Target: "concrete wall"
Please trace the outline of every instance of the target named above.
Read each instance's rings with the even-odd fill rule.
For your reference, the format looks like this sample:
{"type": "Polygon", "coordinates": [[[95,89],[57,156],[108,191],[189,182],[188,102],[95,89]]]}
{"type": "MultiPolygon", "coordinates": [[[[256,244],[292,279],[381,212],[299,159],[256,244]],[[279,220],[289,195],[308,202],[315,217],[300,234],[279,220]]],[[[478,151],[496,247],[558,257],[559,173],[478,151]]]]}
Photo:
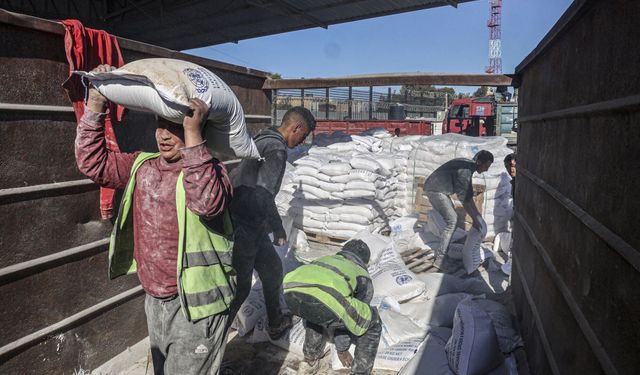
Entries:
{"type": "MultiPolygon", "coordinates": [[[[110,233],[111,222],[99,219],[99,189],[76,170],[73,150],[76,122],[73,112],[58,111],[33,111],[0,109],[0,270],[0,357],[0,374],[70,374],[81,369],[93,369],[147,335],[142,293],[135,275],[109,280],[107,274],[106,239],[110,233]],[[55,182],[63,185],[47,185],[55,182]]],[[[13,14],[0,10],[0,103],[64,106],[69,107],[70,103],[61,85],[68,75],[68,64],[65,56],[62,27],[56,23],[13,14]]],[[[249,115],[270,115],[271,107],[270,96],[261,89],[266,75],[249,69],[191,56],[127,40],[119,41],[126,62],[149,57],[172,57],[191,60],[212,70],[231,86],[249,115]]],[[[146,150],[155,152],[154,119],[149,115],[130,113],[115,128],[122,151],[146,150]]],[[[263,119],[251,124],[252,132],[270,123],[263,119]]]]}
{"type": "Polygon", "coordinates": [[[640,357],[637,353],[640,340],[640,233],[638,229],[640,206],[637,190],[640,186],[640,51],[639,2],[618,0],[604,1],[583,1],[577,0],[537,48],[516,70],[520,80],[518,166],[515,206],[513,291],[532,374],[637,374],[640,368],[640,357]]]}

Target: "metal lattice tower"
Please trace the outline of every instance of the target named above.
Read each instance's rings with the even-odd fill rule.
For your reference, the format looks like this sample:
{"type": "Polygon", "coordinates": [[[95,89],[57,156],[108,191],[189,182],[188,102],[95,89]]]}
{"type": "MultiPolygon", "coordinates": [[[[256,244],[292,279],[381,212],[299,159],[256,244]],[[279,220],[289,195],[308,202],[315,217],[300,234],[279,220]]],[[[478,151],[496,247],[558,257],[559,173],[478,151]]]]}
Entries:
{"type": "Polygon", "coordinates": [[[489,0],[490,8],[490,18],[487,23],[490,32],[489,41],[489,66],[486,67],[485,72],[491,74],[501,74],[502,72],[501,24],[502,0],[489,0]]]}

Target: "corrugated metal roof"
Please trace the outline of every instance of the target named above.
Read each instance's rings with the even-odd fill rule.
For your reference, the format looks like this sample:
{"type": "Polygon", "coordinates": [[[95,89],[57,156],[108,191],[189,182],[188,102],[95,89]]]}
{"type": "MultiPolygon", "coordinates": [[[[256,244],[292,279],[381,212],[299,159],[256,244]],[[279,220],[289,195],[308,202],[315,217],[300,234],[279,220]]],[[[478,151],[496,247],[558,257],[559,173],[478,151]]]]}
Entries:
{"type": "Polygon", "coordinates": [[[104,29],[115,35],[177,50],[189,49],[296,30],[317,27],[327,27],[333,24],[441,6],[452,6],[474,0],[413,0],[409,1],[367,0],[231,0],[224,1],[206,0],[199,1],[106,0],[32,0],[24,2],[3,2],[4,9],[43,18],[56,19],[76,18],[88,27],[104,29]]]}

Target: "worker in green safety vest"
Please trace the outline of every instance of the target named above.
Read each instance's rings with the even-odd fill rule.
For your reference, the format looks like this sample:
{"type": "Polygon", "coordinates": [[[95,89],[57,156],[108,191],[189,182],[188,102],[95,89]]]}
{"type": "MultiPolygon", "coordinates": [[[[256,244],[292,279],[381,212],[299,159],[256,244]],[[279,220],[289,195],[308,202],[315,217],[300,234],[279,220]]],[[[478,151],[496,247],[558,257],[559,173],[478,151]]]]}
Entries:
{"type": "MultiPolygon", "coordinates": [[[[105,117],[107,99],[91,86],[84,113],[78,124],[75,146],[77,164],[81,172],[103,187],[125,190],[114,227],[109,248],[109,274],[111,278],[136,272],[146,294],[145,307],[154,370],[155,374],[217,374],[223,357],[226,340],[228,310],[235,292],[235,273],[231,265],[232,229],[227,209],[233,190],[224,165],[212,157],[205,145],[202,130],[209,113],[209,106],[197,98],[190,101],[192,113],[186,116],[182,124],[175,124],[162,119],[158,120],[155,135],[159,153],[126,153],[108,149],[105,137],[105,117]]],[[[109,72],[113,67],[100,66],[94,72],[109,72]]]]}
{"type": "Polygon", "coordinates": [[[375,307],[368,305],[373,296],[373,286],[366,267],[370,257],[370,249],[362,240],[351,240],[344,245],[341,251],[335,255],[322,257],[287,274],[284,279],[283,285],[286,302],[293,314],[299,316],[304,320],[306,329],[303,351],[305,360],[300,364],[298,374],[316,374],[327,373],[320,360],[323,355],[327,337],[333,337],[339,359],[345,367],[351,367],[351,374],[370,374],[373,368],[382,329],[380,319],[375,307]],[[355,343],[355,353],[353,357],[348,351],[351,343],[355,343]]]}

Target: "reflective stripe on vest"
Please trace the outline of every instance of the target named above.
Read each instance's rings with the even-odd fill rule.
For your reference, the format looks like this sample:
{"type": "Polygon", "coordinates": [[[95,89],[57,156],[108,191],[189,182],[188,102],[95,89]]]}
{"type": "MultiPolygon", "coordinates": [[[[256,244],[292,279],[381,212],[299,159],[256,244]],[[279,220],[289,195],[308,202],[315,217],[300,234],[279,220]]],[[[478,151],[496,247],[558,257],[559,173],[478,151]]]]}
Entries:
{"type": "Polygon", "coordinates": [[[367,304],[355,298],[353,291],[357,285],[357,277],[368,277],[367,271],[353,262],[339,255],[320,258],[308,265],[301,266],[285,276],[283,286],[285,293],[298,292],[312,296],[322,303],[339,317],[349,331],[358,336],[364,334],[370,325],[372,316],[371,307],[367,304]]]}
{"type": "Polygon", "coordinates": [[[216,233],[202,222],[201,218],[186,207],[186,196],[183,183],[183,177],[182,172],[178,178],[176,189],[176,210],[178,214],[179,234],[178,258],[177,267],[179,292],[188,320],[197,320],[227,310],[233,300],[235,288],[235,281],[232,276],[235,272],[231,265],[231,257],[232,243],[225,237],[231,237],[232,229],[229,215],[226,210],[223,214],[224,234],[216,233]]]}
{"type": "MultiPolygon", "coordinates": [[[[222,312],[228,308],[233,298],[235,285],[234,271],[231,265],[231,254],[232,244],[227,238],[233,233],[229,213],[225,211],[222,218],[223,233],[217,233],[203,224],[199,216],[190,211],[186,206],[186,197],[183,184],[183,176],[180,172],[176,186],[176,212],[178,217],[179,233],[177,264],[177,280],[182,310],[188,320],[195,321],[222,312]]],[[[133,226],[131,206],[137,171],[144,161],[158,157],[160,154],[142,153],[136,159],[132,167],[131,176],[125,191],[111,238],[109,250],[110,274],[112,278],[136,271],[136,264],[133,258],[133,226]]]]}

